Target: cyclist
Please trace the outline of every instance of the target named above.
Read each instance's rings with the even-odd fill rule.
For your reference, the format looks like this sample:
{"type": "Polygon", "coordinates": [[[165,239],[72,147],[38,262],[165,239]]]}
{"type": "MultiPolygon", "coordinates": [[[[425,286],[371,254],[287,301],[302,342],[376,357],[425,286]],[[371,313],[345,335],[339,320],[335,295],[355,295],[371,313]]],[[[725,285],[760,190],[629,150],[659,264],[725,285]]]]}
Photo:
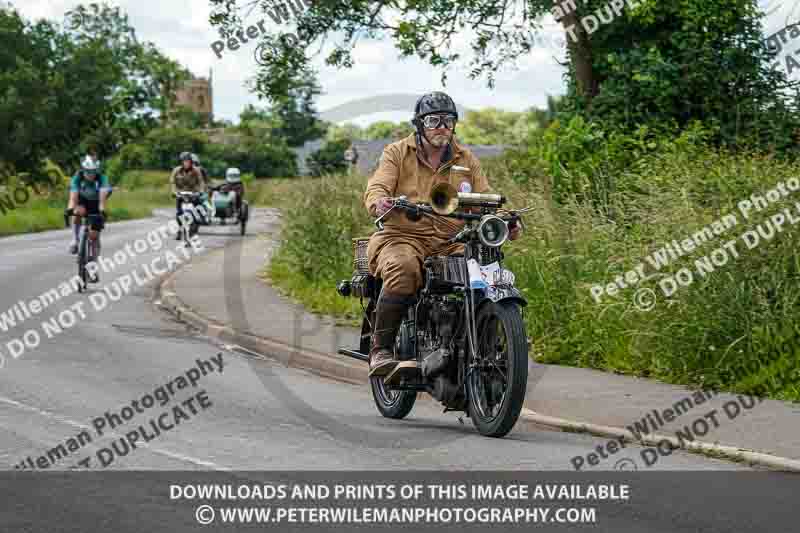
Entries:
{"type": "MultiPolygon", "coordinates": [[[[101,215],[100,219],[93,219],[89,235],[90,239],[97,239],[98,233],[103,229],[106,217],[106,204],[113,191],[108,177],[100,172],[100,166],[98,162],[88,155],[81,163],[81,169],[72,177],[69,190],[69,199],[66,214],[74,217],[73,230],[73,240],[69,250],[72,255],[77,253],[82,218],[89,215],[101,215]]],[[[100,248],[99,242],[97,248],[99,254],[100,248]]]]}
{"type": "MultiPolygon", "coordinates": [[[[179,157],[180,166],[174,168],[170,180],[171,182],[172,194],[175,195],[180,191],[188,191],[204,193],[208,193],[208,184],[200,170],[194,166],[194,161],[190,152],[182,152],[179,157]]],[[[182,200],[176,196],[176,219],[179,225],[181,222],[180,217],[182,213],[181,206],[182,200]]],[[[181,236],[180,231],[176,235],[176,240],[180,240],[181,236]]]]}

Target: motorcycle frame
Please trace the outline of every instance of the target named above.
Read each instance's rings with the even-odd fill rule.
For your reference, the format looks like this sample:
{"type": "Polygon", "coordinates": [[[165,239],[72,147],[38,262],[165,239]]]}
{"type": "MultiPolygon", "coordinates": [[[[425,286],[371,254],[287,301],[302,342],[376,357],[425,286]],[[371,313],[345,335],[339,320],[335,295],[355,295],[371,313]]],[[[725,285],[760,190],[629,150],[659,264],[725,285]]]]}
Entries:
{"type": "MultiPolygon", "coordinates": [[[[476,366],[478,357],[477,350],[478,334],[476,320],[482,308],[487,305],[509,300],[519,304],[523,310],[527,303],[526,299],[513,284],[494,285],[487,289],[471,287],[468,269],[468,260],[474,259],[480,263],[482,244],[474,233],[481,215],[468,217],[464,228],[461,233],[468,236],[464,243],[464,253],[458,262],[462,270],[462,277],[466,284],[453,286],[452,290],[442,295],[463,294],[464,300],[461,312],[461,322],[452,342],[461,344],[465,348],[457,358],[448,365],[458,364],[457,375],[460,382],[452,384],[464,391],[464,397],[467,397],[466,384],[470,370],[462,365],[476,366]]],[[[424,359],[420,347],[418,332],[421,305],[425,305],[431,295],[432,273],[425,269],[425,285],[418,293],[417,301],[409,315],[414,322],[409,326],[404,321],[398,334],[398,340],[404,327],[410,327],[413,333],[411,337],[414,348],[413,358],[417,361],[418,366],[422,365],[424,359]]],[[[395,386],[390,386],[389,390],[416,390],[430,393],[433,385],[430,381],[424,379],[415,383],[405,383],[395,386]]],[[[497,256],[496,260],[502,269],[503,260],[502,245],[495,248],[497,256]]],[[[374,308],[378,295],[373,295],[373,304],[364,309],[365,317],[369,308],[374,308]]],[[[401,354],[407,357],[413,354],[401,354]]]]}

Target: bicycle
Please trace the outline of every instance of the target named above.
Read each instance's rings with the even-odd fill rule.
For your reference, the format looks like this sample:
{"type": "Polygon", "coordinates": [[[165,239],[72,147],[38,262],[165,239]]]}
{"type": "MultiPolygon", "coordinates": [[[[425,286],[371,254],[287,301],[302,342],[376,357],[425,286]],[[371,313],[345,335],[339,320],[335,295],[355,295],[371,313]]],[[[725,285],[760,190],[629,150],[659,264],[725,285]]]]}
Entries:
{"type": "MultiPolygon", "coordinates": [[[[97,260],[100,247],[100,232],[103,230],[98,230],[98,236],[94,239],[90,238],[90,231],[93,226],[103,227],[105,218],[102,214],[87,214],[81,218],[81,228],[77,258],[78,270],[78,276],[81,282],[78,288],[79,293],[85,292],[88,288],[88,283],[98,283],[97,275],[90,276],[87,267],[88,264],[97,260]]],[[[69,218],[75,214],[69,210],[65,210],[64,217],[66,227],[70,227],[69,218]]]]}

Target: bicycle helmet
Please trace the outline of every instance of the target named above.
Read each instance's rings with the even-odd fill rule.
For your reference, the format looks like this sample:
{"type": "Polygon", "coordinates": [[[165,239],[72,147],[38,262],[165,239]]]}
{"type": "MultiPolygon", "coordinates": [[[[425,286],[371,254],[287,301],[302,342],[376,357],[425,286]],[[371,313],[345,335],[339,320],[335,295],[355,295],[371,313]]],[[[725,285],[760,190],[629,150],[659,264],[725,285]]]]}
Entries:
{"type": "Polygon", "coordinates": [[[226,174],[225,181],[228,183],[241,183],[241,174],[238,168],[233,167],[227,169],[226,174]]]}
{"type": "Polygon", "coordinates": [[[100,169],[100,163],[90,156],[87,155],[81,163],[81,170],[86,172],[95,173],[99,173],[100,169]]]}

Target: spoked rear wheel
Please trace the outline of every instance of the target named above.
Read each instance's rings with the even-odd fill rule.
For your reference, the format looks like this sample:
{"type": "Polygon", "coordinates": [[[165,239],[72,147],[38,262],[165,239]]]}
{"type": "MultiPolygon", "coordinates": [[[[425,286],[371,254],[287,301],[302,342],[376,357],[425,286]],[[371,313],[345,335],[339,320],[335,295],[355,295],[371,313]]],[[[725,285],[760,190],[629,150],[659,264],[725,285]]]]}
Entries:
{"type": "MultiPolygon", "coordinates": [[[[403,419],[412,411],[417,397],[417,391],[410,391],[390,390],[384,383],[385,376],[369,377],[375,405],[384,417],[395,419],[403,419]]],[[[370,300],[362,325],[360,349],[361,353],[369,353],[371,344],[370,339],[375,318],[374,303],[370,300]]]]}
{"type": "Polygon", "coordinates": [[[372,377],[370,379],[373,396],[376,406],[384,417],[395,419],[402,419],[408,415],[413,409],[417,396],[417,391],[397,390],[390,390],[384,384],[384,376],[372,377]]]}
{"type": "Polygon", "coordinates": [[[469,414],[479,432],[484,436],[503,437],[512,429],[518,418],[523,404],[527,386],[528,362],[527,343],[522,315],[518,305],[510,302],[489,303],[482,308],[477,318],[477,361],[471,361],[466,381],[468,396],[469,414]]]}

